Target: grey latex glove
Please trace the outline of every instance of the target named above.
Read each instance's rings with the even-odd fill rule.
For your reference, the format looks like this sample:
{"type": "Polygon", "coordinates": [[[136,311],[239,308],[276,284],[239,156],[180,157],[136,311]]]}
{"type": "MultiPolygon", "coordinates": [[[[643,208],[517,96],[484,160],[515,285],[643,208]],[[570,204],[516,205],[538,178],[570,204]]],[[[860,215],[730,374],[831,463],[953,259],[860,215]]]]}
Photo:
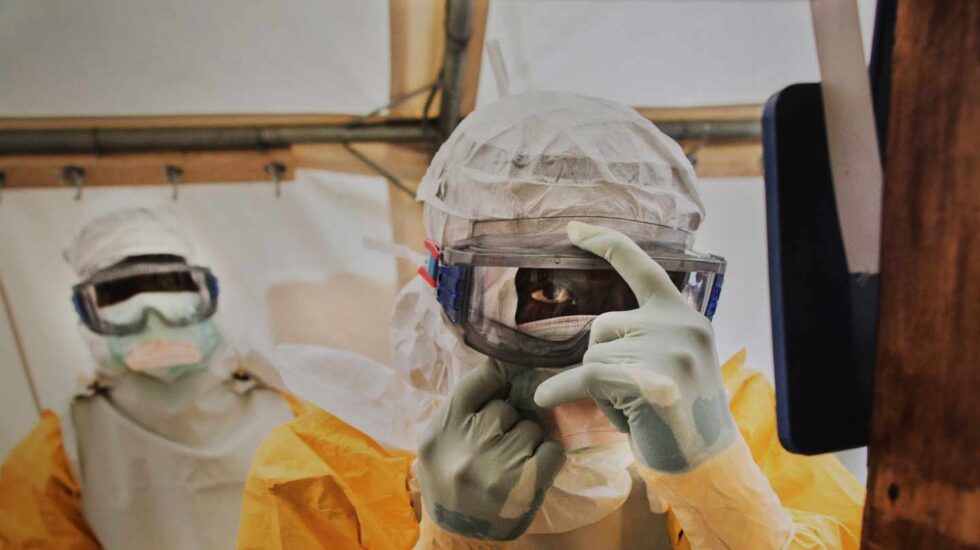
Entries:
{"type": "Polygon", "coordinates": [[[542,383],[535,392],[537,405],[549,407],[584,398],[592,398],[619,430],[629,432],[634,450],[642,464],[656,471],[675,473],[687,471],[729,447],[736,438],[737,432],[728,407],[710,322],[687,304],[664,270],[625,235],[613,230],[572,221],[567,229],[570,240],[579,247],[606,259],[632,289],[640,307],[634,310],[604,313],[593,320],[589,346],[581,366],[559,374],[542,383]]]}
{"type": "Polygon", "coordinates": [[[517,372],[516,368],[488,362],[481,365],[465,376],[453,391],[447,404],[428,427],[419,447],[418,466],[423,501],[428,517],[442,529],[471,538],[503,541],[516,539],[527,530],[564,461],[564,453],[557,444],[543,439],[542,429],[536,422],[520,419],[516,410],[503,399],[507,396],[510,375],[517,372]]]}

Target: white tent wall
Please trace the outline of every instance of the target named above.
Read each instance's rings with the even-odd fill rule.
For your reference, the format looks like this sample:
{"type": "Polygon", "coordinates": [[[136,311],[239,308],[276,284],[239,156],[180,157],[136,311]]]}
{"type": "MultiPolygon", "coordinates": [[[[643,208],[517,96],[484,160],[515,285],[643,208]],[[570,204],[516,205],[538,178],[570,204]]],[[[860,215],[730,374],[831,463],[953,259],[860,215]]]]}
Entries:
{"type": "Polygon", "coordinates": [[[723,362],[743,348],[747,353],[747,365],[761,371],[772,383],[773,379],[773,360],[770,319],[764,193],[762,182],[755,178],[701,179],[697,185],[709,214],[696,237],[695,249],[721,255],[726,258],[728,264],[719,307],[713,320],[719,357],[723,362]]]}
{"type": "MultiPolygon", "coordinates": [[[[230,340],[266,355],[276,342],[305,342],[352,349],[380,361],[388,361],[387,319],[398,281],[394,258],[362,247],[363,238],[392,241],[387,182],[379,178],[324,172],[298,171],[296,182],[284,183],[282,197],[275,200],[271,184],[185,185],[176,202],[171,201],[169,187],[87,188],[81,201],[74,201],[71,190],[21,190],[5,192],[0,210],[0,270],[44,407],[60,412],[69,401],[79,375],[90,373],[95,365],[80,336],[77,318],[70,303],[70,287],[77,279],[62,258],[62,248],[82,220],[117,206],[171,206],[198,247],[201,264],[210,266],[219,278],[221,290],[219,311],[215,318],[230,340]]],[[[6,326],[0,325],[0,357],[5,383],[0,385],[1,457],[36,418],[27,388],[6,326]]]]}
{"type": "Polygon", "coordinates": [[[273,1],[196,0],[2,0],[0,10],[0,116],[59,116],[254,113],[341,113],[360,114],[387,103],[390,89],[388,0],[304,0],[285,3],[273,1]]]}
{"type": "Polygon", "coordinates": [[[21,359],[18,353],[13,331],[5,311],[0,307],[0,375],[2,379],[0,386],[0,457],[4,456],[29,430],[37,421],[39,416],[32,399],[29,385],[21,359]]]}
{"type": "MultiPolygon", "coordinates": [[[[610,98],[630,105],[649,107],[727,105],[764,102],[771,94],[795,82],[814,82],[820,80],[808,2],[804,0],[578,2],[497,0],[491,3],[487,19],[486,40],[498,40],[510,75],[511,93],[533,90],[558,90],[610,98]]],[[[866,56],[869,56],[876,0],[858,0],[866,56]]],[[[498,98],[492,72],[488,66],[480,75],[478,105],[498,98]]]]}

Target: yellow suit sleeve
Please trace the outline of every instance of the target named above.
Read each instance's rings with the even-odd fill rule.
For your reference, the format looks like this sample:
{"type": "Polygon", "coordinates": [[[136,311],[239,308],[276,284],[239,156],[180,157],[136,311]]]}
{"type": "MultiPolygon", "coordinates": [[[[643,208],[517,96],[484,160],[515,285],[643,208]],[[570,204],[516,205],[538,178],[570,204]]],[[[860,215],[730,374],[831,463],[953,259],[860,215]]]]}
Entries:
{"type": "MultiPolygon", "coordinates": [[[[833,455],[807,456],[794,455],[783,449],[778,439],[775,414],[775,397],[771,386],[761,374],[744,368],[745,353],[743,349],[722,367],[726,388],[731,395],[730,408],[752,459],[761,472],[778,498],[781,511],[773,511],[772,516],[780,523],[786,518],[793,520],[784,548],[829,548],[854,549],[859,548],[865,489],[840,463],[833,455]]],[[[683,530],[683,513],[677,509],[667,520],[676,548],[690,548],[690,537],[683,530]]],[[[670,476],[647,471],[643,474],[656,492],[658,483],[667,485],[666,491],[688,491],[681,476],[670,476]]],[[[736,512],[731,518],[742,522],[741,533],[752,531],[736,512]]]]}
{"type": "Polygon", "coordinates": [[[0,473],[0,544],[4,548],[39,548],[98,549],[100,545],[83,516],[79,486],[70,471],[62,440],[60,421],[57,415],[45,410],[38,425],[9,454],[0,473]]]}
{"type": "Polygon", "coordinates": [[[245,487],[238,539],[238,549],[382,548],[387,549],[411,548],[418,538],[418,521],[412,508],[408,485],[412,456],[387,450],[362,433],[321,409],[311,407],[304,414],[277,428],[265,440],[254,458],[245,487]]]}

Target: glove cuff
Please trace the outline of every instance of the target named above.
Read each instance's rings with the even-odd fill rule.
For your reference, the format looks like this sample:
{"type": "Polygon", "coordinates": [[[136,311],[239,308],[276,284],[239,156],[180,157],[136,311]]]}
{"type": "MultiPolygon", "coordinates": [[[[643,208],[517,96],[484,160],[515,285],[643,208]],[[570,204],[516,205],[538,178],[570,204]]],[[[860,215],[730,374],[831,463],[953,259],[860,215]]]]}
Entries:
{"type": "Polygon", "coordinates": [[[421,521],[419,538],[415,546],[415,550],[439,550],[443,549],[478,550],[504,550],[511,547],[510,542],[478,539],[471,538],[443,529],[429,519],[428,514],[424,509],[421,521]]]}
{"type": "Polygon", "coordinates": [[[793,523],[767,480],[753,459],[744,439],[739,435],[727,449],[688,472],[673,474],[660,472],[641,466],[640,472],[650,491],[667,501],[678,520],[693,548],[742,548],[775,549],[784,548],[792,538],[794,530],[793,523]]]}

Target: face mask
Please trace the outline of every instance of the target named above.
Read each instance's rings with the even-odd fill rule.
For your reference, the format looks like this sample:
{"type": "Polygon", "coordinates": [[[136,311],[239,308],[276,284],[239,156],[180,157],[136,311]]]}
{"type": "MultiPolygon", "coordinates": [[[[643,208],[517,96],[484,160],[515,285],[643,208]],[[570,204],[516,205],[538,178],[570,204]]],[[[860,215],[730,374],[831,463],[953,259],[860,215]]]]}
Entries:
{"type": "Polygon", "coordinates": [[[622,507],[632,491],[633,481],[628,469],[634,458],[627,442],[568,453],[566,460],[553,485],[546,493],[542,505],[526,533],[532,534],[562,533],[597,522],[622,507]]]}
{"type": "Polygon", "coordinates": [[[528,532],[533,533],[552,533],[563,532],[596,522],[619,508],[629,496],[632,488],[632,479],[627,468],[634,460],[627,436],[614,428],[592,400],[583,400],[548,409],[537,407],[533,400],[534,391],[544,381],[565,369],[530,368],[513,379],[508,399],[521,415],[530,417],[541,423],[550,439],[560,444],[566,451],[566,460],[528,532]]]}
{"type": "Polygon", "coordinates": [[[141,293],[126,301],[103,308],[104,314],[108,319],[131,317],[146,308],[150,308],[147,324],[143,331],[130,335],[105,337],[111,363],[118,369],[126,369],[168,382],[188,373],[206,368],[208,358],[220,342],[220,336],[216,328],[210,320],[185,326],[173,327],[163,322],[159,315],[177,315],[195,305],[191,302],[197,297],[183,293],[161,293],[141,293]]]}
{"type": "Polygon", "coordinates": [[[544,340],[555,341],[563,341],[578,335],[591,321],[595,319],[596,315],[572,315],[543,319],[516,325],[518,330],[527,334],[544,340]]]}
{"type": "Polygon", "coordinates": [[[151,313],[146,329],[140,333],[132,335],[107,337],[108,352],[112,362],[117,368],[130,370],[165,381],[172,381],[185,374],[206,368],[208,359],[220,343],[220,336],[214,324],[209,320],[192,325],[181,327],[169,327],[151,313]]]}
{"type": "Polygon", "coordinates": [[[568,452],[620,443],[628,440],[628,436],[615,428],[608,420],[592,399],[584,399],[567,403],[551,408],[539,408],[533,401],[534,392],[541,383],[565,369],[532,368],[526,371],[513,380],[510,401],[518,409],[531,416],[541,424],[549,438],[559,444],[568,452]]]}
{"type": "Polygon", "coordinates": [[[568,452],[604,446],[615,443],[627,441],[629,437],[615,428],[609,421],[592,399],[583,399],[567,403],[539,412],[539,419],[551,439],[559,444],[568,452]]]}
{"type": "Polygon", "coordinates": [[[150,373],[183,365],[195,365],[201,363],[203,359],[200,352],[193,343],[183,340],[167,340],[151,339],[139,343],[128,351],[123,358],[123,362],[129,369],[139,372],[145,371],[150,373]]]}

